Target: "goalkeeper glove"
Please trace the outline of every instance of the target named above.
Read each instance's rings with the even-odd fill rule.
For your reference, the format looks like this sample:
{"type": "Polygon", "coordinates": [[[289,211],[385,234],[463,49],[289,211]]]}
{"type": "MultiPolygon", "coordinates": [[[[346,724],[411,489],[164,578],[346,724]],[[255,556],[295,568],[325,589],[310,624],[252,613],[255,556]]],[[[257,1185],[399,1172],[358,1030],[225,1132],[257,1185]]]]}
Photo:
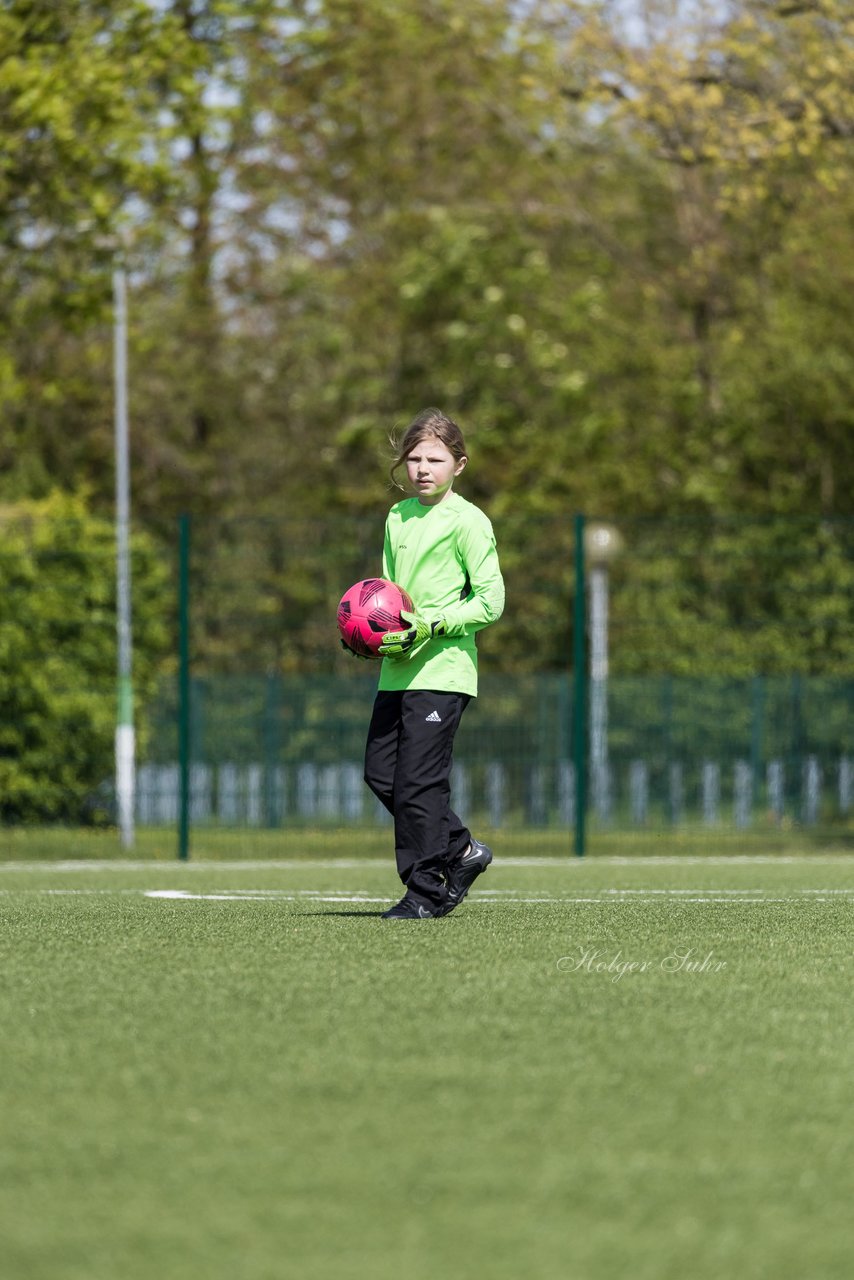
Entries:
{"type": "Polygon", "coordinates": [[[385,633],[382,638],[383,642],[378,651],[381,655],[389,657],[399,657],[404,656],[426,641],[445,635],[446,627],[443,617],[431,622],[414,612],[401,610],[401,619],[409,624],[405,630],[385,633]]]}

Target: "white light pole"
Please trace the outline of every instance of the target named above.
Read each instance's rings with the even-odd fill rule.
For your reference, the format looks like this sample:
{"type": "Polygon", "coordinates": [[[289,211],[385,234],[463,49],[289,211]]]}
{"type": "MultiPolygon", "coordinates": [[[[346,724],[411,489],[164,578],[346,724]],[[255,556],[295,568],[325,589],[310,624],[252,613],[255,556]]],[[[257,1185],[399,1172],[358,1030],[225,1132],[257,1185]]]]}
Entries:
{"type": "Polygon", "coordinates": [[[610,785],[608,755],[608,680],[609,668],[608,645],[609,601],[608,571],[610,562],[619,551],[621,544],[620,536],[616,529],[606,524],[590,524],[586,530],[585,549],[590,567],[589,590],[590,680],[590,755],[592,800],[595,811],[601,817],[607,819],[610,814],[610,785]]]}
{"type": "Polygon", "coordinates": [[[115,734],[115,775],[119,830],[123,847],[128,850],[134,846],[135,734],[133,712],[130,542],[130,488],[127,398],[127,302],[126,275],[123,266],[116,265],[113,274],[114,324],[115,468],[117,584],[117,714],[115,734]]]}

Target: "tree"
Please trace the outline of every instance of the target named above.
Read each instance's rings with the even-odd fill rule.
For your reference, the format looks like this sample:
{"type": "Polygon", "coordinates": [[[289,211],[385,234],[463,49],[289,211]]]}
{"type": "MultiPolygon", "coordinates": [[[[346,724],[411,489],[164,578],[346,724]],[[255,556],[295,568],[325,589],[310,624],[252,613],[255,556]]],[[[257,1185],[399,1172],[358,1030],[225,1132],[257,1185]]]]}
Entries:
{"type": "MultiPolygon", "coordinates": [[[[383,487],[386,433],[432,402],[461,420],[474,454],[464,488],[496,518],[525,622],[514,631],[513,661],[564,661],[565,621],[551,622],[568,555],[571,512],[652,517],[845,512],[854,477],[850,436],[854,365],[847,336],[851,307],[851,25],[844,6],[827,0],[803,5],[745,0],[702,6],[647,0],[645,27],[624,25],[622,4],[428,0],[406,7],[384,0],[173,0],[147,8],[148,26],[129,3],[59,7],[50,57],[57,84],[69,71],[60,34],[90,32],[107,59],[122,59],[132,38],[171,43],[171,58],[133,66],[124,117],[103,106],[115,67],[94,99],[103,149],[125,167],[92,174],[91,189],[41,211],[83,258],[98,248],[94,236],[75,240],[75,219],[103,184],[110,211],[132,231],[131,388],[134,515],[169,542],[178,510],[193,511],[205,554],[197,567],[201,652],[222,665],[258,661],[271,670],[309,667],[335,568],[368,551],[392,494],[383,487]],[[319,545],[299,543],[302,527],[319,545]]],[[[37,267],[23,231],[4,261],[16,290],[7,373],[16,390],[0,445],[0,484],[10,496],[88,480],[96,510],[112,507],[110,338],[104,263],[90,277],[90,301],[73,311],[63,293],[28,284],[37,267]]],[[[698,581],[684,595],[686,611],[697,606],[698,581]]],[[[40,228],[34,205],[20,223],[40,228]]]]}
{"type": "MultiPolygon", "coordinates": [[[[68,821],[89,823],[108,818],[111,808],[116,686],[115,549],[113,525],[89,512],[85,497],[54,493],[41,501],[16,503],[1,510],[2,548],[0,555],[0,821],[68,821]]],[[[142,705],[152,691],[169,643],[169,621],[162,604],[167,572],[150,539],[137,533],[132,540],[136,688],[142,705]]]]}
{"type": "Polygon", "coordinates": [[[99,380],[109,386],[109,364],[96,326],[109,314],[111,264],[120,242],[118,222],[129,199],[159,199],[168,181],[168,167],[145,144],[159,113],[161,95],[178,75],[184,48],[174,22],[145,0],[122,0],[118,3],[11,0],[0,11],[0,125],[5,143],[0,179],[0,333],[6,354],[0,364],[0,408],[4,425],[0,456],[0,493],[43,493],[56,481],[72,487],[87,475],[103,484],[104,452],[102,434],[105,397],[93,389],[99,380]]]}
{"type": "MultiPolygon", "coordinates": [[[[815,400],[838,402],[839,376],[849,388],[853,367],[843,351],[833,360],[835,388],[827,386],[825,353],[805,328],[799,365],[809,367],[812,405],[794,435],[816,460],[815,466],[791,472],[792,417],[772,428],[776,412],[756,402],[756,373],[761,369],[759,386],[772,403],[787,395],[791,350],[781,332],[781,314],[814,312],[802,295],[804,254],[819,275],[839,270],[839,259],[821,233],[836,216],[851,219],[854,124],[854,31],[848,6],[833,0],[819,0],[805,5],[745,0],[733,5],[701,9],[699,22],[677,4],[651,3],[643,7],[648,20],[641,39],[621,26],[609,6],[577,6],[578,24],[567,49],[568,76],[565,91],[575,113],[597,112],[598,131],[616,131],[630,148],[640,152],[669,198],[664,208],[666,235],[657,237],[648,288],[651,302],[665,321],[660,348],[694,384],[693,423],[687,434],[692,472],[679,476],[679,491],[709,509],[762,500],[762,484],[778,510],[786,489],[790,508],[841,510],[838,487],[828,483],[830,459],[839,457],[839,410],[830,422],[816,421],[815,400]],[[685,369],[679,346],[691,350],[693,369],[685,369]],[[761,453],[766,474],[757,475],[756,456],[761,453]]],[[[830,326],[833,307],[821,305],[820,330],[830,326]]],[[[664,389],[674,410],[677,405],[673,375],[664,389]]],[[[664,434],[675,459],[673,431],[664,434]]]]}

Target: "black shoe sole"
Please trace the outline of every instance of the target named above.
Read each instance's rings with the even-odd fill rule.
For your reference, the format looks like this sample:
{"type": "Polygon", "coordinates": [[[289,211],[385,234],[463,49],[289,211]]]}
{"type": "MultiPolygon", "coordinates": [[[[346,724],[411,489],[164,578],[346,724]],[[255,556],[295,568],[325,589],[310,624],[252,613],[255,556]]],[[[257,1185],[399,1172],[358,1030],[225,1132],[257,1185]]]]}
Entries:
{"type": "Polygon", "coordinates": [[[425,914],[418,914],[422,909],[419,903],[413,904],[410,899],[406,904],[408,908],[414,906],[415,910],[408,909],[404,912],[398,912],[398,908],[403,904],[403,900],[381,914],[382,919],[397,921],[413,920],[418,922],[436,918],[442,913],[423,908],[425,914]]]}
{"type": "Polygon", "coordinates": [[[410,921],[419,923],[438,918],[443,913],[439,912],[424,916],[402,915],[390,915],[386,913],[382,913],[380,918],[386,920],[396,922],[403,922],[410,921]]]}

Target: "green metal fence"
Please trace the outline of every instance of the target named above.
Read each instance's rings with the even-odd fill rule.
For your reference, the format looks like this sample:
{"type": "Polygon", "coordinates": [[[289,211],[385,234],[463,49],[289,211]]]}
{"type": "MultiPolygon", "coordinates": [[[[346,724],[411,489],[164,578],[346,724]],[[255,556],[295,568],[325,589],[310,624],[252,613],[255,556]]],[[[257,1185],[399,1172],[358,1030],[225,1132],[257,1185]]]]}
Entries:
{"type": "MultiPolygon", "coordinates": [[[[550,833],[567,852],[595,852],[614,833],[650,838],[697,832],[708,841],[790,829],[854,844],[854,520],[599,520],[514,515],[494,517],[507,588],[506,616],[481,636],[481,696],[466,714],[458,736],[454,779],[456,804],[483,829],[550,833]]],[[[327,826],[383,829],[388,821],[361,780],[363,749],[377,669],[348,658],[338,646],[334,622],[336,601],[351,582],[378,571],[383,515],[356,520],[181,520],[160,550],[161,579],[137,573],[134,590],[147,581],[135,654],[138,668],[136,818],[138,833],[159,832],[160,847],[188,856],[195,834],[231,833],[233,851],[251,851],[255,834],[327,826]]],[[[0,817],[7,829],[55,822],[94,827],[109,821],[115,804],[110,766],[114,692],[106,637],[116,625],[113,592],[96,588],[110,571],[109,548],[99,545],[97,571],[81,572],[87,549],[66,532],[30,563],[16,546],[0,563],[7,587],[0,595],[0,646],[10,659],[0,681],[0,714],[17,729],[0,740],[0,817]],[[85,692],[86,734],[75,736],[68,720],[74,687],[44,679],[42,659],[17,675],[12,659],[28,616],[39,621],[38,653],[63,655],[62,680],[77,671],[85,692]],[[65,767],[38,770],[61,734],[65,767]],[[94,604],[81,606],[79,582],[91,583],[94,604]],[[18,778],[18,792],[2,789],[3,776],[18,778]]]]}
{"type": "MultiPolygon", "coordinates": [[[[614,677],[608,681],[608,749],[602,771],[591,770],[587,810],[591,845],[600,831],[744,830],[795,825],[843,829],[854,815],[854,679],[787,677],[703,680],[671,677],[614,677]]],[[[364,736],[376,684],[370,675],[197,678],[190,684],[192,755],[188,770],[188,825],[192,828],[273,829],[316,824],[339,826],[384,824],[389,819],[361,781],[364,736]]],[[[486,673],[481,681],[481,696],[465,716],[458,734],[454,778],[456,803],[473,821],[490,829],[565,828],[567,851],[576,846],[579,793],[571,674],[512,676],[486,673]]],[[[138,773],[138,819],[143,824],[178,824],[182,804],[175,695],[163,692],[149,758],[138,773]]]]}

